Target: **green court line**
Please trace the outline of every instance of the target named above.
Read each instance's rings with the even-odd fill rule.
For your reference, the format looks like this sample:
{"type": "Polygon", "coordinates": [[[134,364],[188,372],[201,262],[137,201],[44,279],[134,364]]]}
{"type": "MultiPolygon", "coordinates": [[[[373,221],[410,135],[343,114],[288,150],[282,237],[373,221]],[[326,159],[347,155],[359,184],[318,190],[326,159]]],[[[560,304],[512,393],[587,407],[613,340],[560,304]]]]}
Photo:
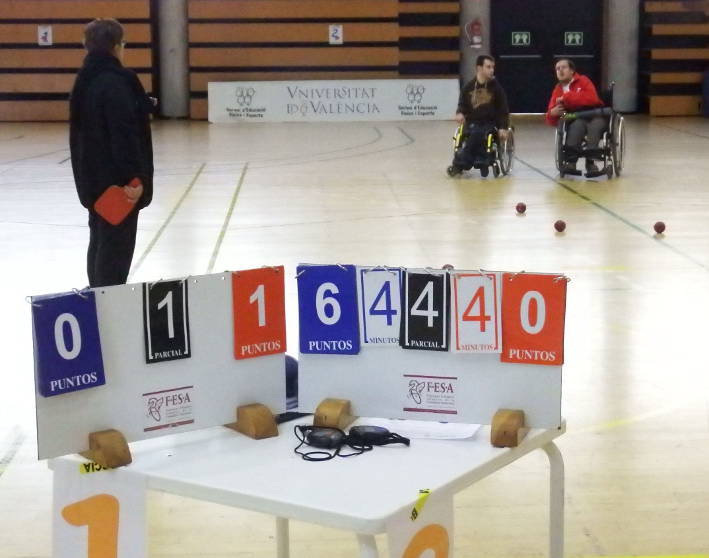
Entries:
{"type": "Polygon", "coordinates": [[[643,228],[627,219],[609,208],[599,203],[568,185],[527,162],[515,156],[516,160],[580,198],[619,221],[645,236],[667,249],[684,258],[707,271],[709,271],[709,266],[696,259],[692,256],[684,252],[652,234],[647,231],[643,228]]]}
{"type": "Polygon", "coordinates": [[[166,219],[131,270],[129,274],[128,281],[129,282],[153,248],[189,193],[197,181],[207,163],[203,163],[200,167],[187,188],[174,207],[166,219]]]}
{"type": "Polygon", "coordinates": [[[206,273],[208,274],[212,272],[215,263],[225,235],[226,230],[231,219],[233,211],[248,168],[248,160],[243,167],[236,189],[234,193],[226,216],[210,260],[206,273]]]}

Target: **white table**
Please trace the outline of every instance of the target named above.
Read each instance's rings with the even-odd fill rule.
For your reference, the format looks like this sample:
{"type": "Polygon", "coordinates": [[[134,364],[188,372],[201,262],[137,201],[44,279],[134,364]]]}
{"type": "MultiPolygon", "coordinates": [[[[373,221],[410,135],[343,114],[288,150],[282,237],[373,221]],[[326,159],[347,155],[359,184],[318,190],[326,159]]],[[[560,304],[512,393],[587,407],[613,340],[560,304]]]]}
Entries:
{"type": "MultiPolygon", "coordinates": [[[[564,461],[553,440],[565,432],[565,423],[558,429],[533,429],[516,449],[494,448],[489,443],[490,427],[482,427],[471,440],[413,440],[410,447],[398,446],[375,447],[373,451],[346,459],[338,458],[324,462],[306,462],[292,451],[297,444],[293,432],[295,421],[279,425],[279,437],[260,440],[253,440],[226,428],[218,427],[132,443],[133,464],[115,471],[119,475],[139,476],[144,479],[146,488],[269,514],[276,516],[278,558],[289,558],[288,520],[293,519],[351,531],[358,536],[361,558],[377,558],[378,554],[374,535],[385,532],[388,520],[403,510],[410,511],[416,501],[419,489],[428,488],[434,493],[452,495],[536,449],[545,450],[550,462],[550,558],[563,558],[564,461]]],[[[82,462],[80,456],[66,456],[49,461],[50,468],[55,469],[60,461],[82,462]]]]}

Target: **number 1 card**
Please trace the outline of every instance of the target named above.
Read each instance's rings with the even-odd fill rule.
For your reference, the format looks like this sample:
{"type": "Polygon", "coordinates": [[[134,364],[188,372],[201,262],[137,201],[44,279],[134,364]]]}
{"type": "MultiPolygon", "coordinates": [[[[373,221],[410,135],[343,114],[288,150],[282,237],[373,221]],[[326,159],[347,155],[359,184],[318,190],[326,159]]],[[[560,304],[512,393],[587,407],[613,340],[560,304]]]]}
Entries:
{"type": "Polygon", "coordinates": [[[153,283],[144,283],[143,294],[144,333],[145,341],[146,363],[150,364],[165,361],[187,358],[191,357],[188,307],[188,293],[187,280],[172,280],[153,283]]]}
{"type": "Polygon", "coordinates": [[[232,272],[232,281],[234,334],[234,355],[236,359],[244,359],[286,352],[286,344],[284,266],[279,266],[232,272]]]}

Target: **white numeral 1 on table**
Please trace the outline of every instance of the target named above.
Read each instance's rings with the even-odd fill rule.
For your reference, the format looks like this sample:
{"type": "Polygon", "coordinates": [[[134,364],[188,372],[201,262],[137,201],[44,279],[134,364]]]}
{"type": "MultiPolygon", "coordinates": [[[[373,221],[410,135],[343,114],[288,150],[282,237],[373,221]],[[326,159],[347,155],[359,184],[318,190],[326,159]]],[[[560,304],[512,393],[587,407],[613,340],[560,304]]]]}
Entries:
{"type": "Polygon", "coordinates": [[[411,315],[418,316],[427,316],[427,327],[433,327],[433,321],[434,317],[438,317],[439,313],[438,311],[433,310],[433,282],[429,281],[414,304],[411,311],[411,315]],[[422,303],[424,298],[426,298],[426,310],[419,309],[422,303]]]}
{"type": "Polygon", "coordinates": [[[257,303],[258,315],[258,326],[263,328],[266,324],[265,294],[264,285],[261,283],[251,295],[248,301],[253,304],[255,302],[257,303]]]}
{"type": "Polygon", "coordinates": [[[520,308],[520,318],[522,327],[527,334],[537,334],[542,330],[545,324],[546,315],[545,300],[541,293],[537,291],[528,291],[522,298],[520,308]],[[529,308],[533,299],[536,303],[537,307],[537,313],[536,322],[533,326],[530,322],[529,308]]]}

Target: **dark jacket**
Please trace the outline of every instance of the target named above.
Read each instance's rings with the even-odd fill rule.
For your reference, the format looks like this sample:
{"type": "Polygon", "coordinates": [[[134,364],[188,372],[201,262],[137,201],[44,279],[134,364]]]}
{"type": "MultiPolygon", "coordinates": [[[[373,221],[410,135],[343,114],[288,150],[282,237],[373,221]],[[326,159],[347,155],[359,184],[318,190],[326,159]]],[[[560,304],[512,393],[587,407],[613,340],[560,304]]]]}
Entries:
{"type": "Polygon", "coordinates": [[[134,72],[123,67],[118,59],[110,55],[88,54],[77,76],[70,98],[70,143],[72,166],[79,199],[84,207],[91,209],[99,196],[111,185],[123,186],[135,177],[139,177],[143,184],[144,192],[137,205],[139,209],[147,206],[152,200],[153,186],[153,160],[150,124],[150,114],[153,110],[153,105],[134,72]]]}
{"type": "Polygon", "coordinates": [[[489,80],[484,84],[479,84],[475,78],[466,84],[461,91],[457,111],[464,115],[466,124],[477,123],[493,123],[499,128],[509,128],[509,110],[505,93],[496,79],[489,80]]]}

